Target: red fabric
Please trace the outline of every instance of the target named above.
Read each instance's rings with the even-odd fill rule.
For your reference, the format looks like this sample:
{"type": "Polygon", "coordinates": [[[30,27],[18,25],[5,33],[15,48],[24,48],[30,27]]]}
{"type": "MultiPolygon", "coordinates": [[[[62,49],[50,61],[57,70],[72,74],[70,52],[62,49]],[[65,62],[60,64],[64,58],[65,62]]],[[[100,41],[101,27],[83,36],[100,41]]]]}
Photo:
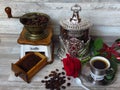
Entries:
{"type": "Polygon", "coordinates": [[[72,57],[68,54],[66,55],[67,57],[62,60],[63,62],[65,72],[66,70],[66,75],[69,76],[73,76],[74,78],[79,76],[79,74],[81,70],[81,64],[80,60],[74,57],[72,57]]]}

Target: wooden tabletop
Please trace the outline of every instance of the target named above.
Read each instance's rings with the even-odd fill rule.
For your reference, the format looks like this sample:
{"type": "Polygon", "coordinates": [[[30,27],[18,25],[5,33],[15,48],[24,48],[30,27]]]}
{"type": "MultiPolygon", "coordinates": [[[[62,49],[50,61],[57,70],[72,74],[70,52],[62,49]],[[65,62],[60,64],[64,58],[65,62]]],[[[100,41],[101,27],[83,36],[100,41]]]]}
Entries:
{"type": "MultiPolygon", "coordinates": [[[[23,81],[9,81],[9,79],[11,71],[11,63],[14,63],[18,61],[20,56],[20,46],[17,42],[17,37],[19,37],[19,35],[5,35],[1,34],[0,37],[1,35],[0,50],[0,90],[47,90],[44,85],[45,84],[43,84],[39,81],[34,81],[34,80],[29,84],[23,81]]],[[[54,54],[55,58],[54,62],[52,64],[48,65],[42,69],[39,73],[38,75],[37,73],[35,77],[39,77],[41,79],[45,79],[43,78],[51,72],[51,71],[57,69],[55,68],[61,69],[62,67],[62,63],[61,61],[57,56],[56,52],[54,54]]],[[[89,84],[86,86],[92,90],[120,90],[120,67],[118,64],[118,71],[115,77],[115,82],[114,80],[113,84],[105,86],[90,86],[89,84]]],[[[72,87],[68,87],[64,90],[84,90],[83,88],[76,86],[70,86],[72,87]]],[[[59,45],[59,44],[57,44],[55,45],[56,51],[59,45]]],[[[113,39],[107,38],[110,40],[111,40],[113,39]]]]}

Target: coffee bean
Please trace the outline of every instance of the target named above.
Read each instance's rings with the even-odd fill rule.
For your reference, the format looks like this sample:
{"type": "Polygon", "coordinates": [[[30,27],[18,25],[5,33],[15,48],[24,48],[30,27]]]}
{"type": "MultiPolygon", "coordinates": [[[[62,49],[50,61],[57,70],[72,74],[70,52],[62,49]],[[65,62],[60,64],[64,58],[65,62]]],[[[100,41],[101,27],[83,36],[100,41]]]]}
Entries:
{"type": "Polygon", "coordinates": [[[52,74],[53,72],[53,74],[57,72],[53,71],[51,71],[52,74]]]}
{"type": "Polygon", "coordinates": [[[56,71],[59,71],[59,69],[56,69],[56,71]]]}
{"type": "Polygon", "coordinates": [[[62,73],[58,73],[59,77],[61,74],[62,73]]]}
{"type": "Polygon", "coordinates": [[[72,78],[68,77],[67,79],[70,80],[72,78]]]}
{"type": "Polygon", "coordinates": [[[63,78],[66,78],[64,75],[63,78]]]}
{"type": "Polygon", "coordinates": [[[38,14],[31,14],[33,15],[28,15],[25,17],[20,19],[20,21],[26,25],[37,25],[38,26],[39,25],[48,23],[49,20],[46,16],[38,14]]]}
{"type": "Polygon", "coordinates": [[[70,86],[71,84],[72,83],[67,83],[67,86],[70,86]]]}
{"type": "MultiPolygon", "coordinates": [[[[65,89],[67,88],[63,85],[66,83],[66,79],[65,72],[59,72],[59,69],[55,69],[55,71],[51,71],[49,75],[44,77],[46,78],[45,79],[47,80],[43,80],[40,82],[45,83],[45,87],[46,89],[55,90],[60,90],[60,88],[65,89]]],[[[68,83],[67,82],[67,86],[70,86],[72,84],[68,83]]],[[[70,78],[69,79],[70,81],[70,78]]]]}
{"type": "Polygon", "coordinates": [[[40,82],[45,83],[45,81],[43,80],[40,82]]]}
{"type": "Polygon", "coordinates": [[[49,77],[47,76],[43,77],[46,79],[49,77]]]}
{"type": "Polygon", "coordinates": [[[64,86],[62,86],[62,89],[66,89],[66,87],[64,86]]]}
{"type": "Polygon", "coordinates": [[[65,72],[62,72],[62,75],[65,75],[65,72]]]}
{"type": "Polygon", "coordinates": [[[54,74],[49,74],[49,77],[52,77],[53,75],[54,74]]]}

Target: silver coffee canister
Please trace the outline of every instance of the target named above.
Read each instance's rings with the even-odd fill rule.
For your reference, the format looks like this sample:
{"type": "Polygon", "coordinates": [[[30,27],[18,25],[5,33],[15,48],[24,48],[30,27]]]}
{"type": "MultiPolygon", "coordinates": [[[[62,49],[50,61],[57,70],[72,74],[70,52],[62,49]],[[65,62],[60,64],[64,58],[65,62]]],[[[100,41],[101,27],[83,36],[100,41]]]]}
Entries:
{"type": "Polygon", "coordinates": [[[88,54],[89,50],[89,45],[90,41],[89,30],[92,24],[88,21],[84,19],[81,19],[79,16],[79,11],[81,11],[81,7],[80,6],[76,4],[77,5],[75,5],[71,7],[71,11],[73,11],[73,14],[71,18],[69,19],[64,19],[60,21],[60,34],[59,38],[60,40],[60,44],[61,44],[59,49],[58,51],[58,55],[61,59],[65,57],[66,53],[68,53],[72,56],[74,57],[78,57],[82,58],[86,56],[88,54]]]}

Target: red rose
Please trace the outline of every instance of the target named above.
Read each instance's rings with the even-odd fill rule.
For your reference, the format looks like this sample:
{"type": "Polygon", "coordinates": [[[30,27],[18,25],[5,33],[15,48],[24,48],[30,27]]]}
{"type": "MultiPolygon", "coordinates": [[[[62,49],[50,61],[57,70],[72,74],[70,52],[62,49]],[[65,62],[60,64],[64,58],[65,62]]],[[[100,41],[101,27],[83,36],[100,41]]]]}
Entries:
{"type": "Polygon", "coordinates": [[[66,72],[66,75],[69,76],[78,77],[81,70],[81,64],[80,60],[74,57],[72,57],[68,54],[66,54],[67,58],[65,58],[61,61],[63,61],[64,68],[66,72]]]}

